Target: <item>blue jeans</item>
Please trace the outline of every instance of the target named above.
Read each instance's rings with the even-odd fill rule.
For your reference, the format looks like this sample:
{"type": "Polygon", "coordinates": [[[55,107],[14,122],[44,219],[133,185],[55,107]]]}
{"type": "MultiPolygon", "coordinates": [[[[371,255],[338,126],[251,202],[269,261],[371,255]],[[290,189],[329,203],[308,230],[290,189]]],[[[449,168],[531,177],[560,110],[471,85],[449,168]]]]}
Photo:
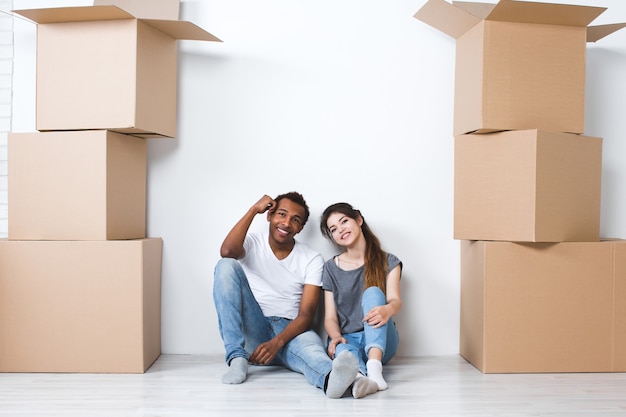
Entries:
{"type": "MultiPolygon", "coordinates": [[[[399,344],[399,337],[394,321],[390,319],[386,324],[378,328],[365,324],[363,331],[345,334],[342,336],[347,340],[347,344],[337,344],[335,355],[338,355],[341,351],[346,350],[350,351],[358,358],[360,370],[366,376],[366,364],[368,357],[368,353],[371,348],[379,348],[383,353],[382,363],[385,364],[395,355],[399,344]]],[[[368,313],[372,308],[386,304],[386,298],[384,293],[377,287],[369,287],[364,291],[361,302],[361,307],[364,315],[368,313]]]]}
{"type": "MultiPolygon", "coordinates": [[[[226,350],[225,359],[228,364],[233,358],[240,357],[248,358],[258,345],[271,339],[284,330],[291,320],[286,318],[278,317],[266,317],[254,297],[243,269],[237,260],[223,257],[215,266],[213,296],[218,318],[219,331],[226,350]]],[[[309,383],[319,388],[324,388],[325,381],[332,368],[332,361],[326,352],[321,339],[315,331],[309,330],[290,340],[279,352],[270,365],[281,365],[293,371],[303,374],[309,383]]]]}

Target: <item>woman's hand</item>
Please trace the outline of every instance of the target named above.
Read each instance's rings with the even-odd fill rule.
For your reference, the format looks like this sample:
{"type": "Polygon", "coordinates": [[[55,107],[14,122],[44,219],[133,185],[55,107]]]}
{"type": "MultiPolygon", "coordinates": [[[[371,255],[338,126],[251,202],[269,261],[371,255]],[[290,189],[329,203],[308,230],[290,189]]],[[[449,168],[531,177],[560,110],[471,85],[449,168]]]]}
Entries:
{"type": "Polygon", "coordinates": [[[334,359],[336,350],[336,346],[341,343],[345,344],[348,342],[347,341],[344,337],[340,336],[338,337],[332,338],[328,346],[328,351],[327,349],[328,354],[331,359],[334,359]]]}
{"type": "Polygon", "coordinates": [[[378,328],[384,325],[390,321],[392,317],[400,311],[402,307],[402,301],[400,295],[400,289],[401,265],[397,265],[387,276],[386,287],[386,300],[387,304],[373,308],[364,316],[363,323],[378,328]]]}
{"type": "Polygon", "coordinates": [[[391,309],[387,304],[382,306],[377,306],[373,308],[365,315],[362,322],[375,328],[378,328],[384,325],[391,319],[392,315],[391,309]]]}

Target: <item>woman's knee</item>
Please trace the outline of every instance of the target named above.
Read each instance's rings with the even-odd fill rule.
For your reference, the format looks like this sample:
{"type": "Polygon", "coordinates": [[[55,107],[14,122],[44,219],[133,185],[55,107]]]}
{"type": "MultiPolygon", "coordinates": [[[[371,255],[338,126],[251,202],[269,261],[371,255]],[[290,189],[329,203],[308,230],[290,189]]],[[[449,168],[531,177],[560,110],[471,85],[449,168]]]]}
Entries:
{"type": "Polygon", "coordinates": [[[374,307],[374,306],[378,306],[386,304],[386,299],[385,295],[379,287],[373,286],[367,288],[362,295],[362,299],[361,304],[364,309],[368,310],[374,307]]]}
{"type": "Polygon", "coordinates": [[[347,351],[351,352],[354,356],[358,358],[359,356],[359,351],[358,347],[353,345],[349,343],[341,343],[336,346],[335,358],[339,353],[343,351],[347,351]]]}

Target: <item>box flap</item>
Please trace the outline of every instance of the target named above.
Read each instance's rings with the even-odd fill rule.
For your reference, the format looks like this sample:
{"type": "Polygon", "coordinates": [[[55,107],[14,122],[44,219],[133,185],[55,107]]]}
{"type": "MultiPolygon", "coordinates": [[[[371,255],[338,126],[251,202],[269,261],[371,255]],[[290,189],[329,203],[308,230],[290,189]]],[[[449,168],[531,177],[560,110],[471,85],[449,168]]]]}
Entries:
{"type": "Polygon", "coordinates": [[[479,23],[482,19],[477,17],[458,7],[443,0],[428,0],[418,12],[413,16],[418,19],[438,30],[454,38],[458,38],[472,27],[479,23]]]}
{"type": "Polygon", "coordinates": [[[81,6],[79,7],[66,7],[17,10],[13,10],[13,12],[29,19],[39,24],[86,21],[106,20],[127,19],[136,18],[129,13],[115,6],[81,6]]]}
{"type": "Polygon", "coordinates": [[[452,1],[453,5],[477,17],[482,20],[486,18],[496,5],[492,3],[465,2],[452,1]]]}
{"type": "Polygon", "coordinates": [[[509,0],[501,0],[496,4],[454,1],[450,3],[444,0],[428,0],[420,10],[413,16],[450,36],[457,38],[479,22],[483,20],[523,23],[548,24],[553,25],[585,27],[607,9],[603,7],[597,7],[509,0]]]}
{"type": "Polygon", "coordinates": [[[154,27],[167,34],[173,38],[183,40],[192,40],[211,41],[222,42],[221,40],[205,30],[190,22],[174,20],[162,20],[142,19],[140,20],[154,27]]]}
{"type": "Polygon", "coordinates": [[[114,5],[129,12],[139,19],[154,19],[175,20],[179,20],[179,14],[180,4],[179,0],[94,0],[94,6],[110,5],[114,5]]]}
{"type": "Polygon", "coordinates": [[[484,20],[524,23],[547,24],[551,25],[574,26],[586,27],[597,17],[607,9],[604,7],[599,7],[546,3],[506,0],[500,0],[484,20]]]}
{"type": "MultiPolygon", "coordinates": [[[[38,9],[16,10],[12,12],[23,16],[39,24],[88,21],[129,19],[136,19],[136,17],[116,6],[81,6],[77,7],[47,8],[38,9]]],[[[221,42],[221,40],[191,22],[175,20],[138,19],[167,34],[175,39],[195,40],[214,41],[221,42]]]]}
{"type": "Polygon", "coordinates": [[[595,26],[588,27],[587,32],[587,42],[595,42],[625,27],[626,27],[626,23],[618,23],[614,24],[611,24],[595,26]]]}

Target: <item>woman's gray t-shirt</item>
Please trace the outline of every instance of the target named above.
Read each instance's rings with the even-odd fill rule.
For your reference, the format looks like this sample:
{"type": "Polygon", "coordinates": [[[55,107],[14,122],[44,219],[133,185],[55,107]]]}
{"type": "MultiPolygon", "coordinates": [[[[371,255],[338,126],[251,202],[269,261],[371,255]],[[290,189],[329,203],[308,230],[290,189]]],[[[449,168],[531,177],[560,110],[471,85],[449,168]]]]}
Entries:
{"type": "MultiPolygon", "coordinates": [[[[364,327],[362,322],[363,316],[361,305],[361,298],[364,291],[364,284],[365,270],[364,265],[354,270],[344,270],[337,266],[334,257],[333,258],[325,262],[322,277],[322,289],[333,292],[333,297],[335,302],[341,333],[346,334],[362,331],[364,327]]],[[[397,266],[402,264],[400,260],[393,254],[387,253],[388,270],[391,271],[397,266]]]]}

